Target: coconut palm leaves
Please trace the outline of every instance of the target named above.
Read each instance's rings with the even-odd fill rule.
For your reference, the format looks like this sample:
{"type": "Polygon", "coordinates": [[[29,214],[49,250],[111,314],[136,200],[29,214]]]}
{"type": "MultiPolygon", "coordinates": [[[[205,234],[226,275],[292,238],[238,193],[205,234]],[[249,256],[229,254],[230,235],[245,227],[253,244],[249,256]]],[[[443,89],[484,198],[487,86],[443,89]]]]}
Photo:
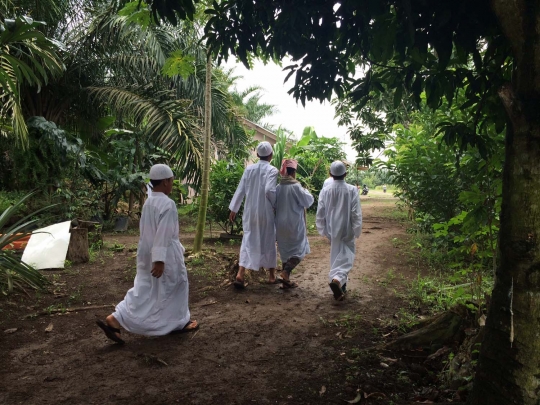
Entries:
{"type": "Polygon", "coordinates": [[[198,169],[201,165],[202,153],[202,140],[200,136],[200,131],[196,124],[196,118],[190,114],[190,101],[175,100],[173,92],[157,92],[153,89],[138,87],[131,88],[99,87],[91,87],[87,89],[94,99],[106,104],[110,108],[112,113],[118,116],[122,116],[124,120],[133,122],[135,126],[142,128],[143,137],[151,139],[166,150],[173,151],[176,158],[176,165],[187,179],[192,182],[199,181],[200,174],[198,169]]]}
{"type": "Polygon", "coordinates": [[[0,289],[4,294],[11,292],[16,288],[23,289],[27,287],[38,289],[43,288],[47,283],[47,279],[38,271],[22,262],[12,251],[8,250],[13,243],[31,234],[28,230],[30,226],[36,223],[37,219],[32,219],[38,213],[49,208],[47,207],[31,214],[21,219],[11,226],[7,228],[7,224],[25,201],[34,196],[35,192],[27,195],[3,212],[0,216],[0,289]]]}
{"type": "MultiPolygon", "coordinates": [[[[28,80],[23,72],[12,68],[13,73],[8,78],[19,76],[26,80],[9,87],[9,80],[0,81],[0,86],[17,90],[10,93],[10,104],[2,99],[0,115],[9,119],[0,121],[0,131],[26,134],[24,119],[33,116],[42,116],[96,146],[106,142],[103,133],[103,117],[113,116],[115,128],[130,128],[147,135],[155,145],[169,153],[171,163],[177,162],[178,174],[198,185],[200,178],[203,118],[205,96],[206,50],[200,43],[200,33],[190,24],[182,23],[175,27],[168,25],[157,26],[140,22],[148,21],[144,1],[103,3],[84,0],[63,0],[47,17],[50,27],[58,27],[53,31],[66,46],[62,56],[66,68],[62,76],[52,81],[48,69],[25,62],[40,81],[28,80]],[[57,21],[62,14],[67,22],[57,21]]],[[[230,85],[221,69],[212,69],[212,149],[221,152],[229,146],[245,145],[250,138],[238,121],[240,113],[236,108],[229,92],[230,85]]],[[[35,60],[43,62],[46,56],[31,55],[35,60]]],[[[44,11],[41,7],[38,15],[45,15],[44,11]]]]}
{"type": "Polygon", "coordinates": [[[59,42],[50,39],[37,29],[44,24],[37,22],[28,17],[19,17],[14,20],[4,19],[0,24],[0,133],[5,136],[11,131],[18,142],[26,143],[28,132],[22,110],[20,89],[22,84],[34,87],[39,91],[42,85],[47,84],[50,77],[59,76],[62,72],[64,67],[57,53],[61,46],[59,42]]]}

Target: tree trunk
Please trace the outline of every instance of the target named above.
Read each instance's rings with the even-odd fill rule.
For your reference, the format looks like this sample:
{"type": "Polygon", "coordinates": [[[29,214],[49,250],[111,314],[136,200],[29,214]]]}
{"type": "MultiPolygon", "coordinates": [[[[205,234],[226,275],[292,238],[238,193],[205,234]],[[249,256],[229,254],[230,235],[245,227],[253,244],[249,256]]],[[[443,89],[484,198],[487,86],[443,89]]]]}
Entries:
{"type": "Polygon", "coordinates": [[[486,325],[486,334],[482,345],[474,387],[467,403],[477,405],[506,404],[536,405],[540,403],[540,169],[540,122],[538,112],[540,97],[540,35],[537,21],[540,15],[540,6],[538,2],[509,2],[494,0],[493,7],[505,34],[512,46],[515,68],[512,86],[504,86],[499,93],[507,112],[509,120],[506,138],[506,154],[503,181],[503,194],[499,240],[500,259],[486,325]]]}
{"type": "Polygon", "coordinates": [[[88,229],[84,228],[75,228],[70,231],[71,234],[66,259],[70,261],[74,264],[85,263],[89,261],[88,229]]]}
{"type": "Polygon", "coordinates": [[[196,254],[202,251],[203,236],[206,220],[206,214],[208,201],[209,185],[210,163],[211,119],[211,85],[212,63],[210,51],[207,51],[205,101],[205,134],[204,143],[203,166],[202,185],[196,233],[194,242],[193,253],[196,254]]]}

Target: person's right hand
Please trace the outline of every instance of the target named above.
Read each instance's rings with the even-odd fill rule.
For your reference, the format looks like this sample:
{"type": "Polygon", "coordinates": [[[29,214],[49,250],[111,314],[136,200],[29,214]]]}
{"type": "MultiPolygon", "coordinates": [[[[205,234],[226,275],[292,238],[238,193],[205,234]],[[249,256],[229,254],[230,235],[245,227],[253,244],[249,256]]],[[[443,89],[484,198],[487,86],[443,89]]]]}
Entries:
{"type": "Polygon", "coordinates": [[[230,211],[230,213],[229,218],[230,222],[234,222],[234,221],[236,217],[236,213],[232,211],[230,211]]]}
{"type": "Polygon", "coordinates": [[[164,262],[154,262],[153,267],[151,271],[152,276],[158,278],[160,278],[162,275],[164,271],[164,262]]]}

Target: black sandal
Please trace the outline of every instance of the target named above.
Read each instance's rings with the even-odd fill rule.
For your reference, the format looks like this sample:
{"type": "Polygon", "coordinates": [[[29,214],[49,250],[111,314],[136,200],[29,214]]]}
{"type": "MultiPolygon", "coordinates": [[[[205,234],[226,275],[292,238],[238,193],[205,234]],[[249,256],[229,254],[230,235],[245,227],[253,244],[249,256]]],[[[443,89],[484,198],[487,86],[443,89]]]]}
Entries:
{"type": "Polygon", "coordinates": [[[334,295],[334,298],[339,301],[342,301],[344,298],[344,293],[341,287],[338,282],[336,282],[332,281],[329,285],[334,295]]]}
{"type": "Polygon", "coordinates": [[[282,289],[289,289],[298,287],[298,284],[290,280],[286,280],[282,278],[281,277],[280,281],[282,284],[282,289]]]}
{"type": "Polygon", "coordinates": [[[237,289],[241,289],[239,290],[245,289],[245,288],[247,285],[248,284],[244,281],[235,280],[233,283],[233,286],[237,289]]]}
{"type": "Polygon", "coordinates": [[[97,320],[96,323],[104,332],[109,339],[112,340],[117,343],[121,344],[125,344],[125,341],[117,336],[116,333],[121,333],[120,329],[112,327],[108,325],[104,322],[100,320],[97,320]]]}

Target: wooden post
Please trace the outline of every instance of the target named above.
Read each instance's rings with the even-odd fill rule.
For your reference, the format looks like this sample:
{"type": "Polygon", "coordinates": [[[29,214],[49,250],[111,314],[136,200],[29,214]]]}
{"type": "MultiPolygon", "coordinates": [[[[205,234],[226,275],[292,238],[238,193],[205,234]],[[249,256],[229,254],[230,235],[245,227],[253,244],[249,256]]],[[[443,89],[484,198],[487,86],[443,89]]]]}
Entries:
{"type": "Polygon", "coordinates": [[[70,230],[71,236],[66,259],[70,261],[74,264],[89,262],[88,230],[89,229],[83,228],[75,228],[70,230]]]}

